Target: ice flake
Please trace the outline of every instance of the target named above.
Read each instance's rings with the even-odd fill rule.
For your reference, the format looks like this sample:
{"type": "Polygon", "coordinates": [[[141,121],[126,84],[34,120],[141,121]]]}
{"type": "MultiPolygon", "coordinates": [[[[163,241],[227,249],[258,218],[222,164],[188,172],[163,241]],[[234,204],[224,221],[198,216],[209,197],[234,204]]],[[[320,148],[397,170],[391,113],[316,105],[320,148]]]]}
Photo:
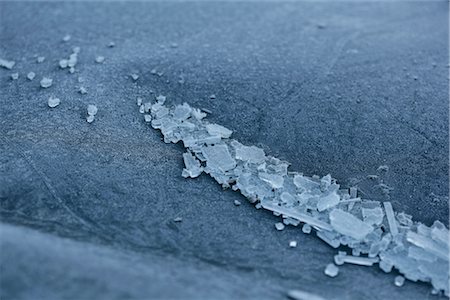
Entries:
{"type": "Polygon", "coordinates": [[[59,65],[61,69],[62,68],[63,69],[68,67],[68,60],[66,59],[62,59],[59,61],[59,65]]]}
{"type": "Polygon", "coordinates": [[[398,230],[397,224],[395,218],[394,212],[392,206],[393,205],[389,202],[383,202],[384,207],[390,230],[391,234],[394,236],[395,236],[399,233],[398,230]]]}
{"type": "Polygon", "coordinates": [[[51,108],[53,108],[59,105],[60,103],[60,99],[52,96],[48,99],[48,106],[51,108]]]}
{"type": "Polygon", "coordinates": [[[48,88],[52,86],[53,80],[51,78],[45,77],[40,81],[40,86],[43,88],[48,88]]]}
{"type": "Polygon", "coordinates": [[[83,94],[87,94],[87,89],[83,87],[80,87],[79,89],[79,93],[85,95],[83,94]]]}
{"type": "Polygon", "coordinates": [[[405,281],[405,278],[402,276],[396,276],[394,280],[394,284],[399,287],[403,286],[405,281]]]}
{"type": "Polygon", "coordinates": [[[160,95],[155,98],[158,103],[162,105],[164,105],[164,104],[166,100],[166,96],[160,95]]]}
{"type": "Polygon", "coordinates": [[[145,111],[145,106],[142,104],[141,103],[139,110],[139,111],[142,115],[145,111]]]}
{"type": "Polygon", "coordinates": [[[261,180],[267,183],[274,189],[278,189],[282,187],[284,182],[284,177],[276,174],[272,174],[261,172],[257,174],[261,180]]]}
{"type": "Polygon", "coordinates": [[[297,247],[297,241],[293,240],[289,242],[289,246],[290,248],[294,248],[297,247]]]}
{"type": "Polygon", "coordinates": [[[199,121],[206,117],[207,115],[206,113],[202,112],[198,109],[194,108],[196,109],[192,109],[191,114],[193,117],[199,121]]]}
{"type": "Polygon", "coordinates": [[[17,80],[19,77],[19,73],[12,73],[11,76],[12,81],[13,80],[17,80]]]}
{"type": "Polygon", "coordinates": [[[216,97],[213,93],[211,96],[210,94],[210,99],[216,99],[216,97]]]}
{"type": "Polygon", "coordinates": [[[365,257],[348,255],[345,255],[341,256],[341,258],[344,263],[348,263],[353,264],[364,266],[371,266],[375,263],[377,263],[379,262],[379,258],[378,257],[374,258],[365,257]]]}
{"type": "Polygon", "coordinates": [[[275,224],[275,228],[279,231],[280,231],[284,230],[285,226],[283,223],[279,222],[275,224]]]}
{"type": "Polygon", "coordinates": [[[376,207],[374,208],[362,208],[362,211],[363,221],[368,224],[371,225],[375,224],[376,225],[380,225],[383,221],[384,215],[383,211],[381,207],[376,207]]]}
{"type": "Polygon", "coordinates": [[[241,204],[242,203],[238,200],[234,200],[234,205],[236,206],[240,206],[241,204]]]}
{"type": "Polygon", "coordinates": [[[71,37],[71,35],[65,35],[62,40],[65,42],[66,42],[70,41],[71,37]]]}
{"type": "Polygon", "coordinates": [[[27,75],[27,79],[31,81],[35,78],[36,74],[33,72],[29,72],[27,75]]]}
{"type": "Polygon", "coordinates": [[[134,74],[134,73],[130,75],[133,81],[137,81],[139,79],[139,75],[138,74],[134,74]]]}
{"type": "Polygon", "coordinates": [[[299,290],[290,290],[287,294],[288,298],[292,299],[293,300],[325,300],[325,299],[317,295],[307,292],[299,290]]]}
{"type": "Polygon", "coordinates": [[[15,63],[14,61],[10,61],[3,59],[0,58],[0,67],[2,67],[10,70],[14,67],[15,63]]]}
{"type": "Polygon", "coordinates": [[[95,58],[95,62],[99,64],[101,64],[105,61],[105,57],[103,56],[98,56],[95,58]]]}
{"type": "Polygon", "coordinates": [[[177,217],[172,220],[175,222],[182,222],[183,219],[181,217],[177,217]]]}
{"type": "Polygon", "coordinates": [[[140,106],[142,105],[143,99],[140,97],[138,97],[137,100],[137,105],[140,106]]]}
{"type": "Polygon", "coordinates": [[[344,211],[340,209],[334,209],[330,214],[330,221],[331,225],[336,231],[340,233],[351,237],[357,240],[361,240],[368,234],[373,231],[373,227],[365,223],[353,215],[344,211]]]}
{"type": "Polygon", "coordinates": [[[355,187],[351,187],[350,186],[349,191],[350,198],[356,198],[357,196],[357,188],[355,187]]]}
{"type": "Polygon", "coordinates": [[[339,195],[335,192],[333,192],[325,196],[320,198],[317,204],[317,210],[320,212],[326,210],[335,206],[339,203],[340,199],[339,195]]]}
{"type": "Polygon", "coordinates": [[[203,169],[201,166],[200,162],[189,152],[183,154],[183,158],[185,166],[185,167],[182,172],[182,176],[186,178],[188,177],[195,178],[199,176],[203,171],[203,169]]]}
{"type": "Polygon", "coordinates": [[[92,123],[95,119],[96,118],[92,115],[88,115],[86,118],[86,120],[88,123],[92,123]]]}
{"type": "Polygon", "coordinates": [[[115,47],[116,43],[115,45],[115,42],[112,41],[108,43],[108,47],[111,48],[115,47]]]}
{"type": "Polygon", "coordinates": [[[150,123],[152,119],[151,115],[147,114],[145,114],[144,117],[145,122],[150,123]]]}
{"type": "Polygon", "coordinates": [[[235,155],[236,159],[244,161],[247,161],[251,163],[260,163],[264,162],[265,158],[266,158],[264,150],[260,148],[253,146],[245,146],[236,141],[232,141],[232,145],[235,150],[235,155]]]}
{"type": "Polygon", "coordinates": [[[41,63],[45,61],[45,57],[43,56],[38,56],[37,59],[37,63],[41,63]]]}
{"type": "Polygon", "coordinates": [[[190,115],[192,110],[190,106],[186,103],[183,103],[183,105],[180,105],[176,106],[176,107],[173,114],[174,119],[180,121],[184,121],[189,118],[190,115]]]}
{"type": "Polygon", "coordinates": [[[331,263],[327,265],[324,271],[325,274],[330,277],[336,277],[339,273],[339,267],[332,263],[331,263]]]}
{"type": "Polygon", "coordinates": [[[97,114],[98,110],[97,106],[95,105],[89,104],[87,108],[87,112],[89,116],[95,116],[97,114]]]}
{"type": "Polygon", "coordinates": [[[221,145],[207,146],[202,149],[202,153],[207,161],[207,167],[212,170],[215,171],[225,172],[232,169],[236,166],[236,161],[232,157],[227,146],[222,144],[221,145]]]}
{"type": "Polygon", "coordinates": [[[333,233],[329,231],[317,231],[316,234],[317,236],[329,245],[334,248],[338,248],[341,244],[336,234],[333,233]]]}
{"type": "Polygon", "coordinates": [[[228,138],[231,136],[232,132],[232,131],[223,126],[215,124],[208,124],[205,126],[207,131],[210,135],[217,135],[223,138],[228,138]]]}
{"type": "Polygon", "coordinates": [[[387,165],[382,165],[378,167],[377,170],[377,171],[386,172],[390,169],[389,168],[387,165]]]}
{"type": "Polygon", "coordinates": [[[302,227],[302,232],[306,234],[310,234],[312,229],[310,225],[305,223],[302,227]]]}

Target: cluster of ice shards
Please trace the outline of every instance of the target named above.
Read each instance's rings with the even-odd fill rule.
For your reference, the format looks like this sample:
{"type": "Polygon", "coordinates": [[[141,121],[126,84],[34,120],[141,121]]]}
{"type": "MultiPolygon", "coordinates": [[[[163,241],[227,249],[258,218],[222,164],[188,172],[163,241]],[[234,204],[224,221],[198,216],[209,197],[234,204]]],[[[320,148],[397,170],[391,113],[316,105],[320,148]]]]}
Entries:
{"type": "MultiPolygon", "coordinates": [[[[437,220],[431,227],[412,221],[412,217],[404,213],[395,213],[390,202],[374,201],[358,198],[356,188],[342,189],[330,175],[309,177],[300,173],[287,171],[289,164],[274,157],[266,155],[263,149],[253,146],[246,146],[230,138],[232,131],[220,125],[210,123],[204,119],[207,115],[185,103],[170,109],[164,105],[166,98],[160,96],[155,103],[144,107],[146,114],[151,113],[151,126],[162,131],[165,143],[177,143],[181,141],[188,150],[183,156],[185,164],[182,175],[186,177],[197,177],[203,172],[207,173],[225,188],[230,188],[241,193],[258,208],[262,207],[283,218],[283,223],[276,223],[276,229],[281,230],[287,225],[297,226],[303,222],[302,232],[309,233],[314,228],[317,236],[332,247],[337,248],[343,245],[351,248],[352,254],[341,251],[335,256],[335,265],[347,263],[369,266],[377,263],[384,272],[390,272],[394,268],[398,269],[407,280],[431,282],[435,293],[441,292],[449,296],[449,230],[437,220]]],[[[331,267],[326,271],[332,275],[337,275],[337,269],[331,267]]]]}

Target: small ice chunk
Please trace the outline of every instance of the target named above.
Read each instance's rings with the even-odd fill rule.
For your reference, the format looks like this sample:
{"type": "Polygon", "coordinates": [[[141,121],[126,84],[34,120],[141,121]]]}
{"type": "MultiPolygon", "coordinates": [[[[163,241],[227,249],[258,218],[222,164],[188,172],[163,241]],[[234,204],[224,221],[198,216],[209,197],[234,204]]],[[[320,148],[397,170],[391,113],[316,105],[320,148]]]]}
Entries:
{"type": "Polygon", "coordinates": [[[70,67],[69,69],[69,73],[73,74],[75,72],[75,68],[74,67],[70,67]]]}
{"type": "Polygon", "coordinates": [[[162,105],[164,104],[166,100],[166,96],[160,95],[155,98],[157,102],[161,104],[162,105]]]}
{"type": "Polygon", "coordinates": [[[191,114],[194,118],[200,121],[201,120],[207,116],[207,114],[203,112],[202,113],[199,109],[195,108],[193,110],[192,108],[191,114]]]}
{"type": "Polygon", "coordinates": [[[384,207],[390,230],[391,233],[394,238],[399,232],[395,217],[391,202],[383,202],[384,207]]]}
{"type": "Polygon", "coordinates": [[[37,59],[37,63],[41,63],[45,61],[45,57],[43,56],[38,56],[37,59]]]}
{"type": "Polygon", "coordinates": [[[97,114],[98,110],[97,106],[95,105],[89,104],[87,108],[87,111],[88,115],[93,116],[95,116],[97,114]]]}
{"type": "Polygon", "coordinates": [[[317,203],[317,209],[320,213],[321,212],[328,209],[333,207],[339,204],[340,198],[336,191],[333,192],[328,194],[327,196],[321,197],[317,203]]]}
{"type": "Polygon", "coordinates": [[[172,220],[175,222],[181,222],[183,220],[182,217],[177,217],[172,220]]]}
{"type": "Polygon", "coordinates": [[[48,87],[52,86],[53,80],[51,78],[45,77],[40,81],[40,86],[43,88],[50,88],[48,87]]]}
{"type": "Polygon", "coordinates": [[[225,172],[232,169],[236,167],[236,161],[232,157],[227,146],[223,144],[218,145],[203,147],[202,153],[206,159],[208,168],[213,169],[217,169],[222,172],[225,172]]]}
{"type": "Polygon", "coordinates": [[[283,223],[279,222],[275,224],[275,228],[279,231],[282,231],[285,227],[285,225],[283,223]]]}
{"type": "Polygon", "coordinates": [[[147,123],[151,122],[152,119],[151,115],[147,114],[145,114],[144,117],[145,122],[147,122],[147,123]]]}
{"type": "Polygon", "coordinates": [[[350,187],[349,190],[350,198],[356,198],[357,196],[357,188],[355,187],[350,187]]]}
{"type": "Polygon", "coordinates": [[[277,189],[281,188],[282,187],[284,183],[284,179],[283,176],[275,174],[272,174],[261,172],[257,174],[261,180],[269,184],[272,188],[277,189]]]}
{"type": "Polygon", "coordinates": [[[59,105],[60,103],[60,99],[52,96],[48,99],[48,106],[51,108],[53,108],[59,105]]]}
{"type": "Polygon", "coordinates": [[[187,103],[183,103],[183,105],[177,105],[174,111],[173,116],[174,119],[180,121],[184,121],[189,118],[192,109],[191,108],[187,103]]]}
{"type": "Polygon", "coordinates": [[[330,277],[336,277],[339,273],[339,267],[332,263],[331,263],[327,265],[324,271],[325,274],[330,277]]]}
{"type": "Polygon", "coordinates": [[[261,203],[257,203],[255,206],[256,209],[261,209],[262,207],[261,203]]]}
{"type": "Polygon", "coordinates": [[[70,41],[71,37],[71,35],[66,35],[63,37],[63,41],[66,42],[70,41]]]}
{"type": "Polygon", "coordinates": [[[115,45],[115,42],[112,41],[108,43],[108,47],[111,48],[115,47],[116,43],[115,45]]]}
{"type": "Polygon", "coordinates": [[[317,182],[310,179],[309,178],[302,175],[294,175],[294,177],[293,181],[296,186],[297,187],[301,189],[312,190],[319,188],[320,188],[320,184],[317,182]]]}
{"type": "Polygon", "coordinates": [[[130,75],[133,80],[133,81],[137,81],[139,79],[139,75],[138,75],[134,73],[130,75]]]}
{"type": "Polygon", "coordinates": [[[329,245],[334,248],[338,248],[340,245],[341,244],[339,239],[336,235],[336,234],[331,232],[325,231],[317,231],[316,234],[317,236],[329,245]]]}
{"type": "Polygon", "coordinates": [[[74,52],[72,53],[78,54],[80,52],[81,48],[77,46],[75,47],[73,47],[72,51],[74,52]]]}
{"type": "Polygon", "coordinates": [[[138,97],[137,100],[137,105],[140,106],[142,105],[143,99],[140,97],[138,97]]]}
{"type": "Polygon", "coordinates": [[[100,64],[104,62],[105,61],[105,57],[103,56],[98,56],[95,58],[95,62],[100,64]]]}
{"type": "Polygon", "coordinates": [[[353,215],[344,211],[340,209],[334,209],[329,216],[331,225],[336,231],[340,233],[351,237],[357,240],[361,240],[368,234],[373,231],[373,227],[362,221],[353,215]]]}
{"type": "Polygon", "coordinates": [[[61,69],[62,68],[63,69],[68,67],[68,60],[66,59],[62,59],[59,61],[59,65],[61,69]]]}
{"type": "Polygon", "coordinates": [[[379,263],[379,265],[380,269],[381,269],[386,273],[387,273],[391,272],[393,268],[393,264],[389,261],[385,260],[381,260],[379,263]]]}
{"type": "Polygon", "coordinates": [[[12,81],[13,80],[17,80],[19,77],[19,73],[12,73],[11,76],[12,81]]]}
{"type": "Polygon", "coordinates": [[[264,162],[265,158],[266,158],[264,150],[255,146],[245,146],[233,140],[232,145],[235,149],[235,155],[236,159],[253,163],[260,163],[264,162]]]}
{"type": "Polygon", "coordinates": [[[298,290],[290,290],[287,294],[288,298],[289,298],[293,300],[325,300],[325,299],[317,295],[309,293],[304,291],[298,290]]]}
{"type": "Polygon", "coordinates": [[[201,166],[199,161],[189,152],[183,154],[183,158],[185,166],[185,167],[182,172],[182,176],[185,178],[189,177],[194,178],[198,177],[203,171],[203,169],[201,166]]]}
{"type": "Polygon", "coordinates": [[[226,128],[226,127],[216,124],[207,124],[206,127],[206,129],[210,135],[212,135],[216,136],[217,135],[222,137],[223,138],[229,138],[231,135],[233,131],[226,128]]]}
{"type": "Polygon", "coordinates": [[[293,240],[289,242],[289,246],[290,248],[294,248],[297,247],[297,241],[293,240]]]}
{"type": "Polygon", "coordinates": [[[234,205],[236,206],[240,206],[241,204],[242,203],[238,200],[234,200],[234,205]]]}
{"type": "Polygon", "coordinates": [[[86,118],[86,119],[88,123],[92,123],[95,119],[96,118],[92,115],[88,115],[86,118]]]}
{"type": "Polygon", "coordinates": [[[216,99],[216,97],[213,93],[211,96],[210,94],[210,99],[216,99]]]}
{"type": "Polygon", "coordinates": [[[32,80],[35,78],[36,74],[33,72],[29,72],[27,75],[27,79],[31,81],[32,80]]]}
{"type": "Polygon", "coordinates": [[[71,53],[67,62],[67,66],[70,67],[75,67],[75,66],[77,62],[77,53],[72,53],[72,55],[71,53]]]}
{"type": "Polygon", "coordinates": [[[170,46],[172,48],[177,48],[178,46],[178,44],[174,42],[175,43],[171,43],[170,46]]]}
{"type": "Polygon", "coordinates": [[[344,255],[343,257],[342,255],[342,260],[344,263],[348,263],[353,264],[364,266],[371,266],[375,263],[377,263],[379,262],[379,258],[377,257],[372,258],[368,257],[355,256],[349,255],[344,255]]]}
{"type": "Polygon", "coordinates": [[[312,229],[310,225],[306,223],[302,226],[302,232],[306,234],[310,234],[312,229]]]}
{"type": "Polygon", "coordinates": [[[83,87],[80,87],[79,89],[79,93],[85,95],[83,94],[87,94],[87,89],[83,87]]]}
{"type": "Polygon", "coordinates": [[[383,221],[384,215],[383,211],[381,207],[369,208],[364,208],[363,206],[362,211],[363,221],[368,224],[371,225],[375,224],[376,225],[380,225],[383,221]]]}
{"type": "Polygon", "coordinates": [[[398,275],[400,276],[396,276],[394,280],[394,284],[398,287],[399,287],[403,286],[405,281],[405,277],[398,275]]]}
{"type": "Polygon", "coordinates": [[[377,171],[386,172],[390,169],[389,168],[387,165],[382,165],[378,167],[377,170],[377,171]]]}
{"type": "Polygon", "coordinates": [[[15,64],[15,62],[14,61],[10,61],[3,59],[0,58],[0,67],[2,67],[10,70],[11,69],[12,69],[15,64]]]}

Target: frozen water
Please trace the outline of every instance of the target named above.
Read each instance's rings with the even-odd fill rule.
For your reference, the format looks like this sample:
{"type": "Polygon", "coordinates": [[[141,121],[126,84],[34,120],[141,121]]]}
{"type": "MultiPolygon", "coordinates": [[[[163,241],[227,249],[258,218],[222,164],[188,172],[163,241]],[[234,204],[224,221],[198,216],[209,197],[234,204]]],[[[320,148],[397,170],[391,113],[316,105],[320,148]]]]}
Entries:
{"type": "Polygon", "coordinates": [[[43,88],[50,88],[48,87],[52,86],[53,80],[51,78],[45,77],[40,81],[40,86],[43,88]]]}
{"type": "Polygon", "coordinates": [[[137,105],[140,106],[142,105],[143,99],[140,97],[138,97],[137,100],[137,105]]]}
{"type": "Polygon", "coordinates": [[[112,41],[108,43],[108,47],[112,48],[115,47],[115,42],[112,41]]]}
{"type": "Polygon", "coordinates": [[[59,65],[61,69],[62,68],[63,69],[68,67],[68,60],[66,59],[62,59],[59,61],[59,65]]]}
{"type": "Polygon", "coordinates": [[[373,231],[373,227],[365,223],[353,215],[344,211],[340,209],[334,209],[330,214],[330,223],[333,228],[338,232],[344,235],[349,236],[357,240],[362,240],[368,234],[373,231]]]}
{"type": "MultiPolygon", "coordinates": [[[[232,132],[232,131],[220,125],[214,124],[207,124],[206,127],[207,132],[211,135],[217,135],[222,137],[223,138],[228,138],[231,136],[232,132]]],[[[176,110],[175,111],[176,113],[176,110]]]]}
{"type": "Polygon", "coordinates": [[[185,166],[185,167],[182,172],[182,176],[186,178],[189,177],[193,178],[197,177],[203,172],[203,168],[201,166],[200,162],[189,152],[183,154],[183,158],[185,166]]]}
{"type": "Polygon", "coordinates": [[[302,227],[302,232],[307,234],[311,233],[312,228],[311,227],[310,225],[305,223],[302,227]]]}
{"type": "Polygon", "coordinates": [[[181,222],[183,219],[181,217],[177,217],[172,220],[175,222],[181,222]]]}
{"type": "Polygon", "coordinates": [[[134,73],[130,75],[133,81],[137,81],[139,79],[139,75],[138,74],[134,74],[134,73]]]}
{"type": "Polygon", "coordinates": [[[297,241],[293,240],[289,242],[289,247],[293,248],[297,247],[297,241]]]}
{"type": "Polygon", "coordinates": [[[396,276],[394,280],[395,285],[399,287],[403,286],[405,281],[405,277],[401,276],[396,276]]]}
{"type": "Polygon", "coordinates": [[[158,103],[162,105],[164,105],[165,101],[166,101],[166,97],[162,95],[160,95],[155,98],[158,103]]]}
{"type": "Polygon", "coordinates": [[[63,37],[63,41],[66,42],[70,41],[71,37],[70,35],[66,35],[63,37]]]}
{"type": "Polygon", "coordinates": [[[275,228],[279,231],[282,231],[285,227],[285,225],[283,223],[279,222],[275,224],[275,228]]]}
{"type": "Polygon", "coordinates": [[[98,56],[95,58],[95,62],[100,64],[104,62],[105,61],[105,57],[103,56],[98,56]]]}
{"type": "Polygon", "coordinates": [[[145,122],[149,123],[150,121],[151,123],[152,117],[151,119],[151,115],[147,114],[145,114],[144,117],[145,122]]]}
{"type": "Polygon", "coordinates": [[[307,292],[299,290],[290,290],[287,294],[288,298],[292,299],[293,300],[325,300],[325,299],[317,295],[307,292]]]}
{"type": "Polygon", "coordinates": [[[17,80],[19,77],[19,73],[12,73],[11,76],[12,81],[13,80],[17,80]]]}
{"type": "Polygon", "coordinates": [[[328,276],[332,277],[336,277],[339,273],[339,267],[332,263],[331,263],[327,265],[324,271],[324,273],[328,276]]]}
{"type": "Polygon", "coordinates": [[[397,224],[395,218],[394,212],[392,206],[393,205],[389,202],[385,202],[383,203],[385,210],[385,211],[389,226],[391,234],[394,236],[395,236],[399,233],[398,230],[397,224]]]}
{"type": "Polygon", "coordinates": [[[339,203],[340,199],[339,194],[338,196],[336,192],[333,192],[327,195],[328,196],[321,197],[317,203],[317,210],[320,212],[326,210],[335,206],[339,203]]]}
{"type": "Polygon", "coordinates": [[[236,206],[240,206],[241,204],[242,203],[238,200],[234,200],[234,205],[236,206]]]}
{"type": "Polygon", "coordinates": [[[53,108],[59,105],[60,103],[60,99],[58,98],[56,98],[52,96],[48,99],[48,106],[51,108],[53,108]]]}
{"type": "Polygon", "coordinates": [[[96,118],[92,115],[88,115],[86,118],[86,119],[88,123],[92,123],[95,119],[96,118]]]}
{"type": "Polygon", "coordinates": [[[29,72],[27,75],[27,79],[31,81],[32,80],[35,78],[36,74],[33,72],[29,72]]]}
{"type": "Polygon", "coordinates": [[[14,67],[15,63],[14,61],[10,61],[3,59],[0,58],[0,67],[2,67],[10,70],[11,69],[14,67]]]}
{"type": "Polygon", "coordinates": [[[80,87],[79,89],[79,93],[85,95],[83,94],[87,94],[87,89],[83,87],[80,87]]]}
{"type": "Polygon", "coordinates": [[[38,56],[37,59],[37,63],[41,63],[45,61],[45,57],[43,56],[38,56]]]}
{"type": "Polygon", "coordinates": [[[98,110],[97,106],[95,105],[89,104],[87,108],[87,112],[89,116],[95,116],[97,114],[98,110]]]}
{"type": "Polygon", "coordinates": [[[210,170],[215,171],[225,172],[232,169],[236,166],[236,161],[232,158],[228,148],[226,145],[215,145],[213,146],[208,146],[203,148],[202,153],[207,160],[207,166],[210,170]]]}

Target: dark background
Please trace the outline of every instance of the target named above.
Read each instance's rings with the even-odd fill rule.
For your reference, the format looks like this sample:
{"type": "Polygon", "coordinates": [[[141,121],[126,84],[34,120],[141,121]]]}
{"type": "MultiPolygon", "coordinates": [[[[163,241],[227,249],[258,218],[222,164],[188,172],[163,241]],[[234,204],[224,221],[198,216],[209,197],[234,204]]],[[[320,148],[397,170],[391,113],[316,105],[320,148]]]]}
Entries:
{"type": "Polygon", "coordinates": [[[167,95],[169,103],[186,103],[213,111],[208,119],[234,130],[234,137],[245,144],[262,146],[267,153],[293,163],[290,169],[323,176],[329,173],[344,187],[358,185],[364,198],[392,202],[395,210],[413,215],[415,220],[431,225],[435,219],[448,224],[448,2],[353,2],[181,3],[56,3],[0,2],[0,57],[17,61],[13,70],[0,69],[0,103],[1,299],[104,299],[127,298],[234,299],[238,298],[283,299],[288,289],[300,289],[331,299],[436,299],[429,284],[407,282],[401,289],[392,284],[397,273],[385,274],[380,269],[345,265],[336,279],[322,274],[336,252],[313,235],[302,235],[300,228],[290,227],[279,233],[273,226],[280,219],[267,212],[255,209],[238,193],[224,190],[206,175],[191,181],[181,178],[183,146],[163,144],[160,133],[145,124],[136,104],[136,98],[153,99],[155,94],[167,95]],[[58,68],[58,61],[69,56],[72,46],[81,46],[76,75],[58,68]],[[85,118],[87,104],[96,104],[100,109],[93,124],[86,123],[85,118]],[[43,75],[54,79],[53,86],[43,91],[38,84],[43,75]],[[61,98],[61,105],[52,110],[47,105],[47,98],[52,95],[61,98]],[[387,194],[378,187],[380,181],[394,189],[387,194]],[[38,74],[32,82],[24,78],[30,70],[38,74]],[[287,246],[292,238],[300,243],[294,250],[287,246]],[[89,90],[85,96],[76,91],[80,84],[89,90]],[[107,57],[103,64],[94,63],[98,54],[107,57]],[[134,83],[128,75],[137,72],[141,77],[134,83]],[[381,164],[389,166],[389,172],[376,171],[381,164]],[[44,63],[37,64],[35,55],[47,57],[44,63]],[[17,81],[9,79],[12,72],[21,73],[17,81]],[[61,40],[66,34],[73,36],[68,43],[61,40]],[[184,219],[180,224],[172,221],[178,215],[184,219]],[[237,199],[244,204],[236,208],[232,202],[237,199]],[[106,46],[111,40],[117,44],[113,49],[106,46]],[[163,76],[150,74],[155,67],[163,76]],[[81,84],[76,81],[79,75],[86,80],[81,84]],[[374,173],[379,179],[366,179],[374,173]]]}

